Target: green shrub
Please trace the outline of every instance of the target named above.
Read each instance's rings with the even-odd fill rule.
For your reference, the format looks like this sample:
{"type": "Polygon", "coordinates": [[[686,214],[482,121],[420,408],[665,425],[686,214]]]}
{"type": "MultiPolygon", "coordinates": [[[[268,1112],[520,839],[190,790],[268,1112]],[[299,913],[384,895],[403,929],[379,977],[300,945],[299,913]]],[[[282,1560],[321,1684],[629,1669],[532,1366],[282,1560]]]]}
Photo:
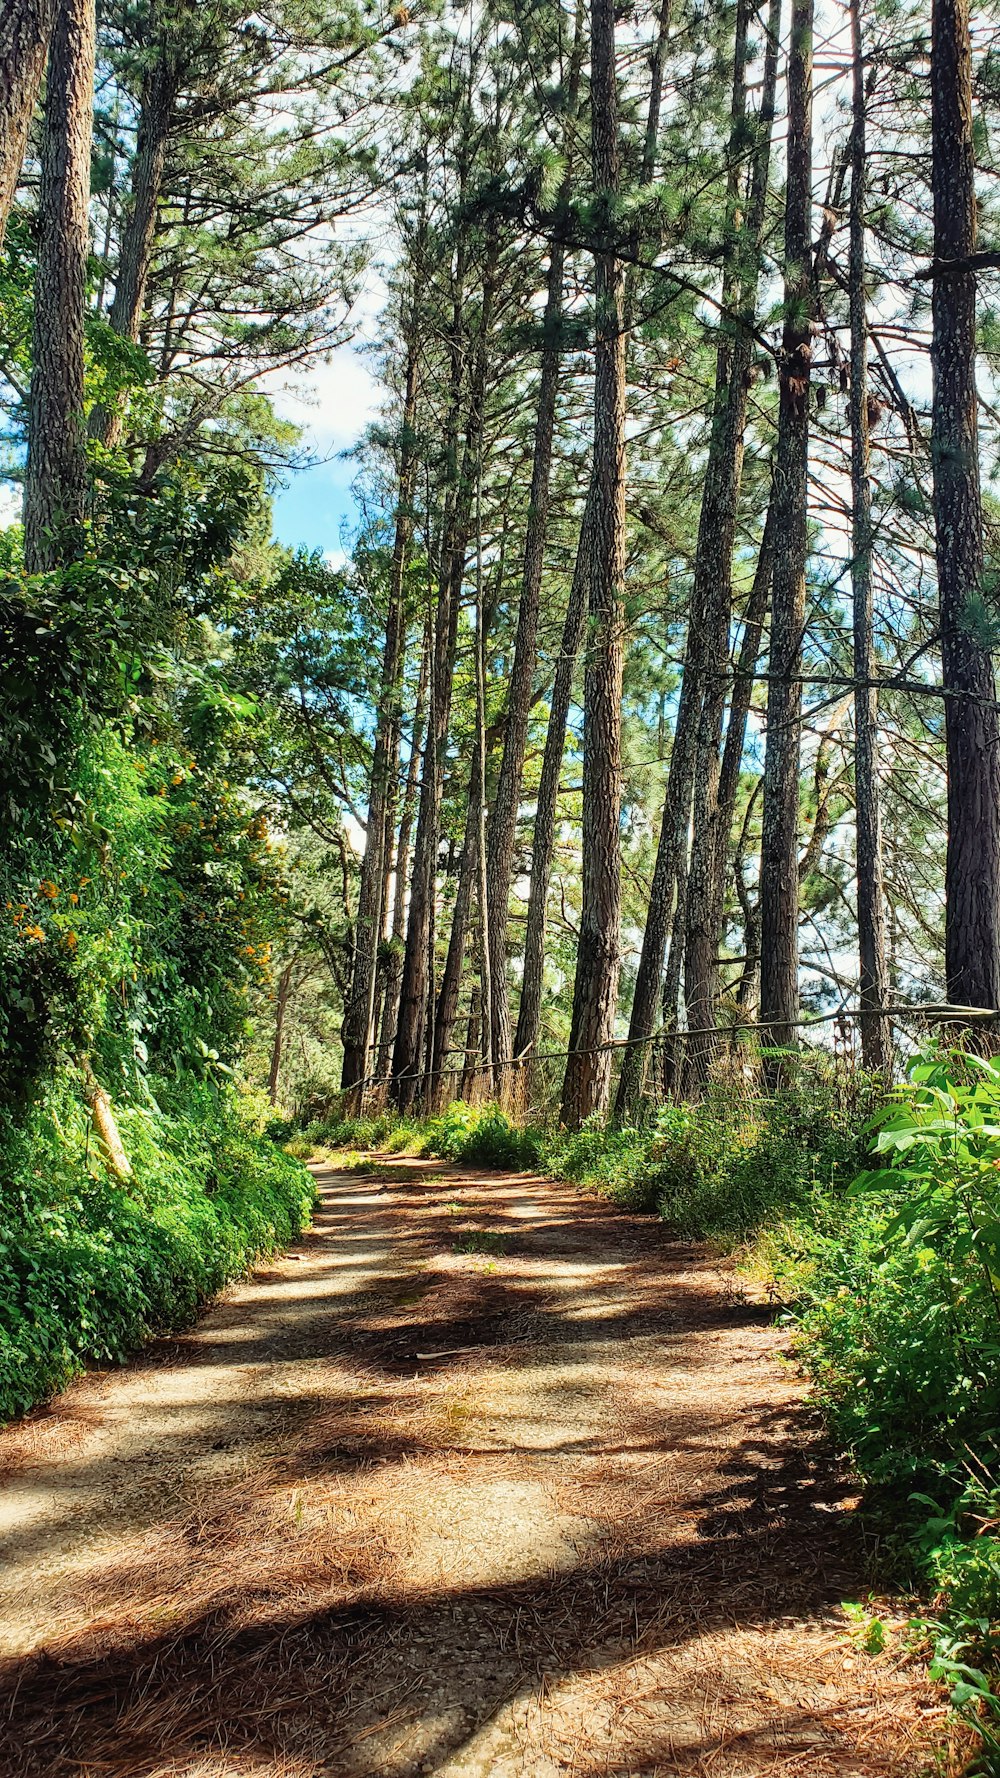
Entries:
{"type": "Polygon", "coordinates": [[[447,1159],[485,1167],[514,1170],[530,1170],[538,1166],[543,1153],[543,1140],[540,1132],[530,1127],[519,1127],[495,1103],[476,1107],[463,1101],[454,1101],[441,1116],[431,1120],[424,1131],[424,1151],[447,1159]]]}
{"type": "Polygon", "coordinates": [[[136,1176],[126,1184],[111,1180],[94,1157],[85,1108],[64,1088],[53,1089],[22,1126],[8,1125],[0,1134],[4,1164],[0,1245],[0,1418],[9,1419],[49,1396],[88,1363],[119,1362],[155,1334],[189,1324],[201,1303],[260,1257],[291,1242],[307,1221],[314,1198],[313,1182],[303,1168],[260,1135],[236,1094],[189,1082],[185,1088],[160,1082],[159,1098],[121,1109],[119,1121],[136,1176]]]}
{"type": "Polygon", "coordinates": [[[997,1294],[1000,1265],[1000,1064],[965,1056],[918,1065],[909,1083],[870,1124],[881,1166],[861,1172],[846,1197],[832,1199],[787,1232],[791,1276],[798,1296],[803,1349],[824,1409],[865,1479],[880,1486],[938,1487],[947,1475],[964,1485],[969,1452],[983,1452],[992,1461],[1000,1426],[1000,1305],[997,1294]]]}
{"type": "MultiPolygon", "coordinates": [[[[742,1241],[768,1223],[807,1207],[818,1190],[844,1191],[863,1162],[867,1144],[862,1110],[842,1105],[834,1084],[819,1073],[804,1073],[797,1082],[767,1099],[749,1100],[729,1097],[723,1086],[712,1087],[700,1105],[665,1109],[654,1132],[651,1159],[661,1215],[679,1235],[692,1239],[708,1235],[742,1241]]],[[[860,1093],[862,1107],[879,1090],[873,1085],[860,1093]]]]}
{"type": "Polygon", "coordinates": [[[983,1772],[1000,1773],[996,1689],[987,1678],[1000,1656],[1000,1301],[1000,1062],[958,1053],[925,1059],[867,1128],[876,1163],[860,1173],[847,1192],[816,1189],[796,1213],[758,1243],[757,1251],[794,1305],[801,1354],[830,1427],[868,1488],[869,1508],[883,1528],[882,1548],[931,1599],[935,1674],[952,1682],[955,1706],[983,1732],[983,1772]]]}
{"type": "Polygon", "coordinates": [[[549,1173],[601,1191],[622,1208],[640,1212],[653,1212],[657,1207],[658,1189],[651,1165],[651,1133],[648,1129],[618,1128],[593,1118],[575,1132],[560,1132],[549,1140],[544,1150],[543,1165],[549,1173]]]}

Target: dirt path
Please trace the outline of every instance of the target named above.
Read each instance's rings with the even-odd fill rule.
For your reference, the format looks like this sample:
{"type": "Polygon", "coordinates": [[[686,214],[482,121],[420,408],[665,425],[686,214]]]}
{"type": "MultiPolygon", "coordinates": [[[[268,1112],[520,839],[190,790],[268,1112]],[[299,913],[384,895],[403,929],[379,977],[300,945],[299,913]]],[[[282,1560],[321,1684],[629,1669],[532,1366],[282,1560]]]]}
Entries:
{"type": "Polygon", "coordinates": [[[323,1203],[300,1249],[218,1303],[189,1337],[160,1343],[134,1367],[81,1380],[49,1410],[1,1436],[0,1771],[4,1778],[417,1778],[664,1778],[673,1773],[729,1778],[858,1778],[929,1771],[928,1735],[940,1729],[941,1706],[897,1655],[871,1659],[853,1648],[838,1604],[862,1587],[850,1488],[821,1455],[771,1318],[696,1250],[671,1245],[657,1226],[540,1179],[452,1172],[431,1162],[371,1163],[366,1172],[318,1171],[323,1203]]]}

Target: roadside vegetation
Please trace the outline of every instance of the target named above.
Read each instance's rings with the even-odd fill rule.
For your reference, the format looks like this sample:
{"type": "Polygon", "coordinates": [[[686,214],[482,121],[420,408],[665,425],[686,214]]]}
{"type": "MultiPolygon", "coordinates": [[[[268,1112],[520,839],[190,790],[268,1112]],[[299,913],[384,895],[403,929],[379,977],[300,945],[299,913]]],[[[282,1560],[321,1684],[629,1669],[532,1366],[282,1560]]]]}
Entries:
{"type": "Polygon", "coordinates": [[[309,1173],[263,1136],[252,1105],[229,1091],[156,1081],[121,1114],[121,1134],[128,1143],[133,1173],[127,1185],[112,1178],[96,1155],[86,1108],[70,1091],[52,1092],[18,1132],[9,1132],[3,1155],[7,1171],[0,1192],[0,1419],[11,1419],[45,1400],[87,1365],[120,1362],[155,1335],[188,1326],[208,1298],[262,1257],[292,1242],[308,1219],[315,1194],[309,1173]]]}

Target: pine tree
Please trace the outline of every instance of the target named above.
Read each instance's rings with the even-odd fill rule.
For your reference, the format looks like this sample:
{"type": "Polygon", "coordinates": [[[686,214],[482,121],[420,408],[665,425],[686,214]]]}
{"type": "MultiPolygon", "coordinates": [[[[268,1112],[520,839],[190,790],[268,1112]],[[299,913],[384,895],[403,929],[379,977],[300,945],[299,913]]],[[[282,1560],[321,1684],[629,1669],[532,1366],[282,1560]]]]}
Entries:
{"type": "Polygon", "coordinates": [[[34,295],[33,349],[24,509],[25,559],[30,573],[46,569],[81,549],[87,490],[84,402],[84,329],[87,269],[90,241],[88,212],[92,131],[96,25],[93,0],[60,0],[51,38],[43,132],[38,255],[34,295]]]}

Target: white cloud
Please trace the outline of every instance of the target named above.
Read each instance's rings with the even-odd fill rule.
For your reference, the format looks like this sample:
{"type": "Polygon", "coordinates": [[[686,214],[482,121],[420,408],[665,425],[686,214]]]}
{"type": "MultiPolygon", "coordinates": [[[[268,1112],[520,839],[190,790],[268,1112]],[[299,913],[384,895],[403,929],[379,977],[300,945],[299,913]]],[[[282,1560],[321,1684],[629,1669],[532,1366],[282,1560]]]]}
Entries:
{"type": "Polygon", "coordinates": [[[22,507],[22,495],[20,487],[8,482],[0,482],[0,531],[20,522],[22,507]]]}
{"type": "Polygon", "coordinates": [[[375,373],[370,347],[380,336],[380,321],[387,293],[385,283],[377,270],[372,268],[350,318],[355,330],[351,339],[334,350],[328,362],[312,367],[306,374],[271,390],[277,412],[303,429],[304,437],[317,456],[329,456],[353,446],[376,415],[384,391],[375,373]]]}
{"type": "Polygon", "coordinates": [[[383,392],[370,362],[355,342],[336,349],[329,363],[315,367],[298,384],[283,388],[274,395],[275,406],[280,416],[300,426],[310,449],[320,458],[333,455],[354,445],[375,416],[383,392]]]}

